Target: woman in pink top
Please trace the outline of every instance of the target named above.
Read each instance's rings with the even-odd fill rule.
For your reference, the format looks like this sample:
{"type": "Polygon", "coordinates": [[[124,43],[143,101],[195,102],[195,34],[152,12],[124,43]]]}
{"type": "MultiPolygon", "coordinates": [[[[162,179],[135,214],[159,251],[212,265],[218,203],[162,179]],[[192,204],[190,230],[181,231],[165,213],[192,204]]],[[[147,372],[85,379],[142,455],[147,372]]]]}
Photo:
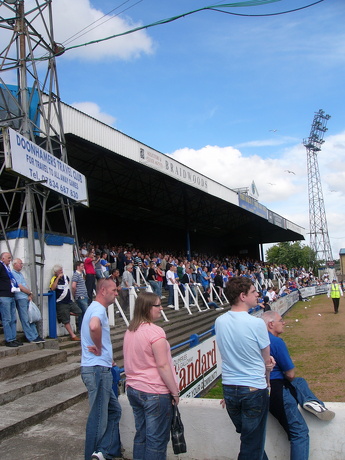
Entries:
{"type": "Polygon", "coordinates": [[[126,376],[127,395],[133,410],[135,420],[136,432],[134,440],[133,455],[133,460],[165,460],[167,447],[169,440],[172,415],[172,404],[179,404],[179,394],[175,372],[171,356],[169,344],[166,339],[166,334],[162,328],[153,323],[161,317],[162,306],[160,299],[156,294],[147,292],[141,294],[137,299],[135,305],[134,316],[124,337],[124,364],[126,376]]]}

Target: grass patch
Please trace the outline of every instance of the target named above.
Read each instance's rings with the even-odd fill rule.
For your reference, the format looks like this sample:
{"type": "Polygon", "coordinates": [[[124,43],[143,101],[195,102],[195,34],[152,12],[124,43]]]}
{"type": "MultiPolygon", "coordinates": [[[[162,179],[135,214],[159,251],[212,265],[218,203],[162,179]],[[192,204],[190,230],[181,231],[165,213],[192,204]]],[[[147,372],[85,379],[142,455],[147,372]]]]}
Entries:
{"type": "Polygon", "coordinates": [[[203,396],[204,398],[215,399],[222,399],[223,397],[223,393],[221,377],[219,377],[216,381],[216,383],[212,386],[213,387],[206,392],[208,393],[203,396]]]}
{"type": "MultiPolygon", "coordinates": [[[[312,391],[323,401],[330,401],[345,402],[344,388],[345,384],[345,370],[344,357],[345,341],[344,337],[345,323],[345,301],[342,297],[340,302],[339,315],[334,315],[332,303],[325,294],[313,298],[308,302],[297,302],[284,316],[286,323],[285,330],[282,337],[288,348],[296,369],[296,376],[305,377],[312,391]]],[[[222,398],[221,377],[216,383],[203,397],[218,399],[222,398]]]]}

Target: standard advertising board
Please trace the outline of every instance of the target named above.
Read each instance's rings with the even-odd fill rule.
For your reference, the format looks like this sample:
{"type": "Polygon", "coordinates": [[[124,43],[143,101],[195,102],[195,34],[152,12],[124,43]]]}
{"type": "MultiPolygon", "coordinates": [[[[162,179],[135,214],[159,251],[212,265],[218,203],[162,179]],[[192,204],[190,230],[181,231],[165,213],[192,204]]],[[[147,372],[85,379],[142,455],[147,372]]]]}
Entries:
{"type": "Polygon", "coordinates": [[[194,398],[203,390],[209,386],[221,373],[221,360],[219,351],[216,343],[215,336],[212,337],[198,345],[180,354],[173,357],[173,361],[179,384],[179,390],[182,397],[194,398]]]}
{"type": "Polygon", "coordinates": [[[12,129],[8,127],[9,141],[9,151],[6,155],[6,167],[11,170],[34,181],[45,181],[43,185],[67,197],[80,202],[88,207],[88,199],[86,179],[85,176],[20,134],[12,129]]]}

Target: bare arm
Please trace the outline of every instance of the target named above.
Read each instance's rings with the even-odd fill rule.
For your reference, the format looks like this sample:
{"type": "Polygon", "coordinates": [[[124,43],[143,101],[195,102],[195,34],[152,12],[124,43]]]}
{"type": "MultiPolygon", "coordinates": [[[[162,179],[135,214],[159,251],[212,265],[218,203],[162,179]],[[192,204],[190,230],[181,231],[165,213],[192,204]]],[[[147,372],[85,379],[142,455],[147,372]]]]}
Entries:
{"type": "Polygon", "coordinates": [[[91,340],[93,341],[94,345],[90,346],[87,347],[89,351],[99,357],[102,353],[102,331],[100,319],[97,317],[92,317],[89,324],[90,334],[91,340]]]}
{"type": "Polygon", "coordinates": [[[63,274],[59,274],[55,279],[51,286],[50,287],[51,290],[56,290],[58,283],[59,280],[64,276],[63,274]]]}
{"type": "Polygon", "coordinates": [[[33,293],[31,291],[28,287],[21,285],[23,284],[18,284],[18,286],[20,290],[21,291],[29,296],[33,293]]]}
{"type": "Polygon", "coordinates": [[[75,299],[75,295],[76,291],[77,283],[76,281],[72,281],[71,285],[71,289],[74,300],[75,299]]]}
{"type": "Polygon", "coordinates": [[[266,377],[267,385],[270,386],[270,373],[275,365],[276,363],[273,357],[271,356],[270,355],[270,346],[267,346],[267,347],[261,350],[262,357],[263,357],[266,369],[266,377]]]}
{"type": "Polygon", "coordinates": [[[152,348],[156,363],[158,372],[160,376],[169,390],[173,397],[176,404],[178,404],[179,400],[179,396],[178,395],[179,391],[170,365],[166,341],[163,337],[152,344],[152,348]]]}
{"type": "Polygon", "coordinates": [[[292,381],[295,377],[295,368],[293,368],[285,372],[284,373],[285,377],[290,381],[292,381]]]}

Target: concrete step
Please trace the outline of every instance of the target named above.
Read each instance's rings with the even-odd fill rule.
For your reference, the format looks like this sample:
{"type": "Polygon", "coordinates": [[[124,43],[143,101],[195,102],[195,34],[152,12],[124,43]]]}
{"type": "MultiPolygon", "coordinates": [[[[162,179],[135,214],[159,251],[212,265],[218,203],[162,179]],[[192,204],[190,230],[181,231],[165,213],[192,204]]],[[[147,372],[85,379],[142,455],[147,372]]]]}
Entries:
{"type": "Polygon", "coordinates": [[[25,373],[31,371],[41,369],[67,361],[67,354],[65,351],[46,349],[35,350],[29,353],[17,354],[10,356],[1,359],[0,364],[1,371],[0,374],[0,381],[3,381],[21,376],[25,380],[25,373]]]}
{"type": "Polygon", "coordinates": [[[38,343],[40,344],[26,342],[24,337],[17,337],[18,341],[22,341],[23,345],[16,348],[10,348],[5,346],[2,340],[0,335],[0,362],[2,358],[30,353],[39,349],[52,349],[59,350],[59,343],[58,339],[48,339],[43,343],[38,343]],[[1,343],[3,343],[3,346],[1,346],[1,343]]]}
{"type": "Polygon", "coordinates": [[[29,394],[40,391],[45,388],[50,387],[63,381],[80,375],[80,362],[64,362],[44,369],[40,368],[26,373],[25,375],[19,375],[11,379],[1,382],[0,383],[0,406],[7,404],[17,399],[29,394]]]}
{"type": "Polygon", "coordinates": [[[37,392],[22,397],[1,407],[0,432],[0,441],[8,437],[16,434],[28,427],[41,422],[52,415],[64,410],[87,397],[87,391],[79,376],[77,376],[37,392]]]}
{"type": "MultiPolygon", "coordinates": [[[[13,435],[47,418],[51,415],[64,410],[88,395],[80,377],[80,362],[81,348],[80,343],[71,341],[66,335],[55,340],[47,340],[44,345],[29,344],[13,349],[0,347],[0,402],[2,413],[2,421],[0,421],[0,440],[13,435]]],[[[201,334],[210,329],[213,325],[216,318],[230,308],[228,306],[223,310],[209,310],[205,309],[200,313],[196,307],[191,307],[193,314],[189,315],[185,307],[177,311],[170,309],[164,309],[169,321],[160,320],[157,324],[166,331],[167,338],[171,346],[188,340],[192,334],[201,334]]],[[[116,326],[111,329],[111,339],[113,344],[114,358],[119,367],[123,367],[123,338],[127,328],[123,320],[116,317],[117,321],[116,326]]],[[[180,348],[173,352],[174,356],[189,347],[188,343],[184,348],[180,348]]]]}

